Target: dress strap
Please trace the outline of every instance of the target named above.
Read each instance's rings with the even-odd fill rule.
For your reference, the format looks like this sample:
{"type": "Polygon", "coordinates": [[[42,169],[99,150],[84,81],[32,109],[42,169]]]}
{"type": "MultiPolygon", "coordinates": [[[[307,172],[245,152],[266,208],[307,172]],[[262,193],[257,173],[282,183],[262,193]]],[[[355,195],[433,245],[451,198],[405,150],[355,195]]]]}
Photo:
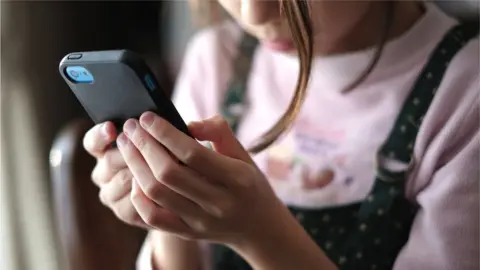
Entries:
{"type": "Polygon", "coordinates": [[[413,147],[420,127],[424,117],[428,110],[442,81],[444,75],[448,67],[450,62],[455,56],[466,44],[471,39],[477,36],[479,28],[476,24],[465,23],[456,26],[447,32],[443,39],[437,46],[431,55],[429,60],[422,72],[416,81],[410,94],[406,100],[390,134],[380,149],[377,156],[377,169],[379,178],[388,182],[404,179],[405,173],[414,165],[413,154],[413,147]],[[406,169],[395,172],[392,170],[386,169],[385,160],[394,160],[406,165],[406,169]]]}
{"type": "Polygon", "coordinates": [[[234,132],[237,132],[238,126],[240,122],[247,105],[245,98],[247,90],[248,80],[254,56],[258,43],[257,39],[245,32],[244,32],[238,47],[238,53],[233,63],[233,76],[229,83],[228,88],[221,109],[222,115],[227,121],[234,132]]]}
{"type": "MultiPolygon", "coordinates": [[[[376,159],[376,179],[373,187],[367,199],[361,206],[358,217],[363,220],[379,211],[389,211],[397,203],[403,199],[406,181],[408,175],[415,164],[413,153],[414,144],[422,121],[429,108],[442,81],[444,75],[451,61],[460,50],[465,46],[468,41],[478,35],[478,26],[470,24],[460,24],[448,31],[431,55],[428,62],[419,76],[403,106],[397,118],[389,136],[378,152],[376,159]]],[[[410,215],[410,213],[402,213],[402,215],[410,215]]]]}

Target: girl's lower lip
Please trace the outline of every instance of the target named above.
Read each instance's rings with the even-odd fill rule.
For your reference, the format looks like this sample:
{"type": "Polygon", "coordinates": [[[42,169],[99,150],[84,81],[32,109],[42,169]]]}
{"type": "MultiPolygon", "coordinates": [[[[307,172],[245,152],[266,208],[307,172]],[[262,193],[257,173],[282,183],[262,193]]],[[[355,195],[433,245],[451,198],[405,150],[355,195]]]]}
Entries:
{"type": "Polygon", "coordinates": [[[277,41],[262,41],[262,44],[268,48],[277,51],[286,52],[291,51],[294,49],[294,45],[292,41],[283,40],[279,40],[277,41]]]}

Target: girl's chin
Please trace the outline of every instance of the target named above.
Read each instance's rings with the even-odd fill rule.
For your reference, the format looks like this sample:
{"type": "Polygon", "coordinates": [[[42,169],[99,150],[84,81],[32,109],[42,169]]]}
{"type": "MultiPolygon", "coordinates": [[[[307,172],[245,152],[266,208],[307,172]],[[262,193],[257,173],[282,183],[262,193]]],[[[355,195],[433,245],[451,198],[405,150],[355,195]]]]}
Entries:
{"type": "Polygon", "coordinates": [[[295,49],[295,47],[293,41],[287,40],[277,40],[269,41],[263,40],[262,42],[261,40],[262,45],[271,50],[279,52],[290,53],[294,51],[295,49]]]}

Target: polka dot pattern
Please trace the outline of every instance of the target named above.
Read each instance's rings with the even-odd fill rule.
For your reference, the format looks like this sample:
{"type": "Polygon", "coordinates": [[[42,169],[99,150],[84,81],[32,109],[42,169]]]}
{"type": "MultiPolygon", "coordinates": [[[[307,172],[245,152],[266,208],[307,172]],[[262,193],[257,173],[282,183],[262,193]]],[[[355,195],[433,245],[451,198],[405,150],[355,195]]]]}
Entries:
{"type": "MultiPolygon", "coordinates": [[[[342,206],[317,209],[304,209],[296,207],[289,207],[292,214],[312,238],[339,269],[382,270],[392,269],[398,253],[407,241],[416,210],[404,196],[405,181],[408,171],[392,172],[378,163],[376,180],[370,193],[363,201],[342,206]]],[[[437,91],[448,64],[454,56],[470,39],[478,34],[478,25],[463,24],[453,28],[440,43],[418,79],[404,105],[388,138],[379,151],[379,155],[393,159],[411,165],[416,136],[427,110],[437,91]]],[[[250,37],[246,36],[240,46],[241,55],[237,60],[235,70],[239,74],[232,81],[226,98],[223,112],[235,131],[241,116],[238,109],[230,110],[243,103],[249,60],[252,56],[255,44],[250,37]]],[[[213,249],[214,270],[249,270],[252,268],[242,258],[224,246],[215,245],[213,249]]]]}

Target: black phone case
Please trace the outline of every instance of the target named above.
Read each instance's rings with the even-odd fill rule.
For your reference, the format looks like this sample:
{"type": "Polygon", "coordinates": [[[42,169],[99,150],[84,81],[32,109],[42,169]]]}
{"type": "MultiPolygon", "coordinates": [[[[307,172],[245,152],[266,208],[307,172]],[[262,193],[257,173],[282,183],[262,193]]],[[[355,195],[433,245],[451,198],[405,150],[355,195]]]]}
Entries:
{"type": "Polygon", "coordinates": [[[120,132],[125,121],[131,118],[139,118],[141,114],[147,111],[152,111],[168,121],[179,130],[190,136],[187,126],[163,89],[160,89],[158,82],[148,66],[138,54],[128,50],[77,52],[66,55],[61,61],[59,67],[60,74],[69,86],[92,120],[96,124],[111,120],[120,132]],[[94,79],[93,83],[73,83],[65,73],[68,66],[83,66],[93,75],[94,79]]]}

